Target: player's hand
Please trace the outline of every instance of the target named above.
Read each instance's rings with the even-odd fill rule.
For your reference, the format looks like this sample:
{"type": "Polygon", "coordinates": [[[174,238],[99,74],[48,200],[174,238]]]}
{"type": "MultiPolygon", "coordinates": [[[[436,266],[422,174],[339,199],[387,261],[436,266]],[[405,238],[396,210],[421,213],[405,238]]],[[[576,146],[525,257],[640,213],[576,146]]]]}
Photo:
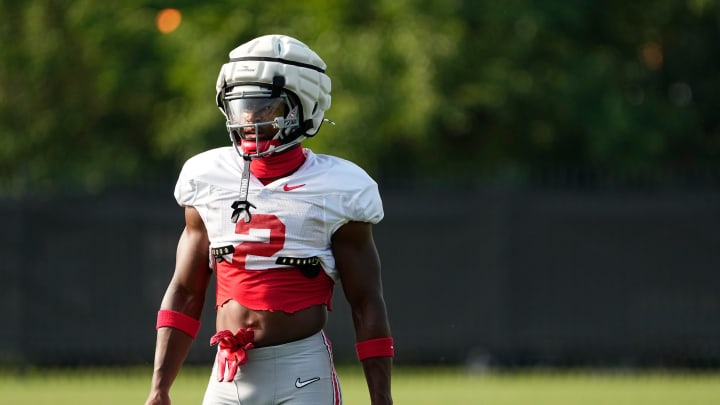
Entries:
{"type": "Polygon", "coordinates": [[[246,351],[253,348],[254,332],[252,328],[241,328],[234,334],[228,330],[220,331],[213,336],[210,341],[211,345],[219,344],[219,350],[217,358],[217,377],[218,381],[232,381],[236,375],[238,367],[246,363],[248,358],[246,351]]]}
{"type": "Polygon", "coordinates": [[[168,393],[156,392],[152,392],[148,398],[145,403],[145,405],[171,405],[171,400],[168,393]]]}

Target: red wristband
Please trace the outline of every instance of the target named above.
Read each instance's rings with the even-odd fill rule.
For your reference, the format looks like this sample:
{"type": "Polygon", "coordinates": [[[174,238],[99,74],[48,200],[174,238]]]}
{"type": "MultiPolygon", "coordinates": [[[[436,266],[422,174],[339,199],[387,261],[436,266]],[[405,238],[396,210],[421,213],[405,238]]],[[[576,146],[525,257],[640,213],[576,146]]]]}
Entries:
{"type": "Polygon", "coordinates": [[[356,349],[358,360],[362,361],[368,358],[377,357],[394,357],[393,337],[386,337],[384,338],[380,338],[372,339],[356,343],[355,347],[356,349]]]}
{"type": "Polygon", "coordinates": [[[183,313],[172,310],[162,309],[158,311],[156,329],[163,327],[170,327],[182,331],[195,339],[198,333],[200,326],[200,321],[183,313]]]}

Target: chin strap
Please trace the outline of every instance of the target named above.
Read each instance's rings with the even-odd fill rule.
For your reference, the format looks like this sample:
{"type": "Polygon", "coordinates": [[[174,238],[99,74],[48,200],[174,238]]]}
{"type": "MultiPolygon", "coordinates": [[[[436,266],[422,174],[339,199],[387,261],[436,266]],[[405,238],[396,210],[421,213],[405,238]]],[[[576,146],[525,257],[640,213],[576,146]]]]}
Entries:
{"type": "Polygon", "coordinates": [[[231,217],[232,223],[237,223],[241,214],[243,214],[245,223],[251,222],[252,217],[250,212],[250,208],[257,208],[247,200],[249,188],[250,174],[250,168],[251,158],[247,156],[243,156],[244,163],[240,191],[240,198],[232,203],[233,212],[231,217]]]}

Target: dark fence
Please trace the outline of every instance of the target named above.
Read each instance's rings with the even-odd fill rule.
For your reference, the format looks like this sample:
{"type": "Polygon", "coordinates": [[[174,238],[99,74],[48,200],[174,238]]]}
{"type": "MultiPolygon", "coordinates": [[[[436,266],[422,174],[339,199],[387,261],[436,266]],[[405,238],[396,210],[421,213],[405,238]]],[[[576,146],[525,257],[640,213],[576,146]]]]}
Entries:
{"type": "MultiPolygon", "coordinates": [[[[425,188],[405,191],[383,190],[387,218],[375,228],[375,238],[383,260],[385,292],[395,338],[398,363],[468,363],[475,366],[561,365],[717,367],[720,363],[720,191],[654,191],[446,190],[425,188]]],[[[73,364],[150,363],[153,357],[155,314],[174,267],[175,245],[183,226],[182,216],[169,191],[158,192],[108,193],[92,196],[52,196],[0,201],[0,272],[0,364],[73,364]]],[[[353,334],[348,308],[338,287],[328,329],[339,361],[353,361],[353,334]]],[[[200,335],[190,355],[190,362],[208,362],[214,351],[207,343],[213,332],[213,294],[210,290],[200,335]]]]}

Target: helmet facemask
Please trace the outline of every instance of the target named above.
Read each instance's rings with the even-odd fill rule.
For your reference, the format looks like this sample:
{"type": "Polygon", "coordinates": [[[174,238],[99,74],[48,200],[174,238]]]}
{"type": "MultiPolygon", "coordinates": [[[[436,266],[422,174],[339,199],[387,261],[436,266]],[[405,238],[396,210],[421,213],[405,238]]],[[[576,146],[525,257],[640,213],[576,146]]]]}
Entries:
{"type": "Polygon", "coordinates": [[[241,156],[249,158],[258,158],[283,151],[300,143],[305,137],[298,136],[300,132],[300,106],[291,93],[284,90],[275,90],[266,87],[253,85],[241,85],[228,88],[223,95],[222,102],[227,119],[226,124],[231,140],[236,149],[241,156]]]}

